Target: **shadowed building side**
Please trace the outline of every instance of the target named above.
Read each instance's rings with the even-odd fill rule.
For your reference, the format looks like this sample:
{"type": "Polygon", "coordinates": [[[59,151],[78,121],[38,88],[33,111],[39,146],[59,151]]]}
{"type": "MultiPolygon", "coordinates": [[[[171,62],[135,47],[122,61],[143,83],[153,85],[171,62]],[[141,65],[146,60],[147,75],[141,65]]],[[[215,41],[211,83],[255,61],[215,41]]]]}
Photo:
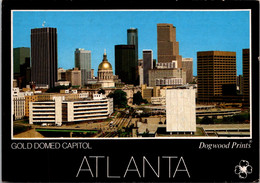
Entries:
{"type": "Polygon", "coordinates": [[[220,51],[204,51],[200,52],[197,52],[197,61],[198,83],[198,102],[209,103],[215,101],[214,97],[223,97],[223,91],[224,85],[229,85],[229,87],[236,87],[236,52],[220,51]]]}
{"type": "Polygon", "coordinates": [[[132,84],[136,85],[138,83],[137,74],[137,70],[138,66],[136,61],[135,58],[135,46],[133,45],[115,45],[115,74],[118,75],[119,79],[121,79],[121,81],[127,84],[132,84]]]}

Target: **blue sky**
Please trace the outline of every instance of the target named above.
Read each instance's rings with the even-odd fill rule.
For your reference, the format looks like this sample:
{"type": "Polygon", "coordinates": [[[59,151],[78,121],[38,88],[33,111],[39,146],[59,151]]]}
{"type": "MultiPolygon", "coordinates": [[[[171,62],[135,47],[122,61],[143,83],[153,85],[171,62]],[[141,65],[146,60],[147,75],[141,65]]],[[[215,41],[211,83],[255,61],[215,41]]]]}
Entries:
{"type": "Polygon", "coordinates": [[[83,48],[91,51],[92,67],[97,73],[97,68],[103,57],[104,49],[106,49],[108,59],[114,68],[114,46],[118,44],[127,44],[127,28],[138,28],[139,59],[142,59],[142,49],[153,49],[153,57],[157,59],[157,23],[172,23],[176,28],[177,40],[179,43],[179,53],[184,58],[193,58],[194,71],[194,75],[197,75],[197,68],[196,55],[198,51],[208,51],[212,50],[225,51],[235,51],[237,55],[237,75],[242,74],[242,49],[250,47],[250,23],[248,11],[13,11],[13,47],[30,47],[30,30],[33,28],[38,28],[42,27],[42,22],[46,22],[45,27],[53,27],[57,28],[58,36],[58,67],[69,69],[74,67],[74,52],[76,48],[83,48]]]}

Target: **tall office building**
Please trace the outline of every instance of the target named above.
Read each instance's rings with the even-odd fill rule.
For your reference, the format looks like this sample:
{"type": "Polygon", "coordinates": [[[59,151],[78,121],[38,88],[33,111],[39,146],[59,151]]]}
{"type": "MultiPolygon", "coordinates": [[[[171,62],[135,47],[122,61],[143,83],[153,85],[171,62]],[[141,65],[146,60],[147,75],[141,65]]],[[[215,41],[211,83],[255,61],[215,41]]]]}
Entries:
{"type": "Polygon", "coordinates": [[[57,30],[56,28],[44,27],[45,28],[40,28],[32,29],[31,32],[31,67],[32,65],[31,74],[31,81],[35,83],[37,85],[35,86],[47,85],[51,88],[55,86],[55,82],[57,81],[57,67],[58,63],[57,58],[57,30]]]}
{"type": "Polygon", "coordinates": [[[138,29],[136,28],[131,28],[127,30],[127,45],[135,45],[135,50],[136,62],[138,62],[138,29]]]}
{"type": "Polygon", "coordinates": [[[177,68],[181,68],[182,66],[182,57],[183,56],[179,55],[179,42],[176,41],[176,27],[175,27],[171,24],[161,23],[163,24],[157,24],[157,49],[158,59],[158,63],[163,62],[172,62],[173,60],[177,60],[177,68]]]}
{"type": "Polygon", "coordinates": [[[135,73],[136,75],[137,81],[135,81],[136,86],[139,82],[139,80],[138,75],[139,77],[138,70],[138,29],[136,28],[131,28],[127,30],[127,45],[134,45],[135,47],[135,61],[136,69],[135,73]]]}
{"type": "Polygon", "coordinates": [[[198,88],[198,102],[214,102],[215,97],[223,96],[223,90],[227,91],[226,89],[234,91],[233,87],[236,87],[236,52],[218,51],[204,51],[200,52],[197,52],[197,66],[198,88]]]}
{"type": "Polygon", "coordinates": [[[135,46],[133,45],[115,45],[115,74],[118,75],[119,79],[121,79],[121,81],[127,84],[134,84],[134,85],[138,84],[137,78],[138,70],[137,71],[138,65],[136,64],[138,64],[135,59],[135,46]]]}
{"type": "Polygon", "coordinates": [[[82,86],[87,85],[87,80],[90,79],[91,79],[91,51],[85,50],[81,48],[77,48],[75,52],[75,67],[79,68],[81,71],[81,84],[82,86]]]}
{"type": "Polygon", "coordinates": [[[193,81],[193,59],[191,58],[182,58],[182,68],[186,70],[186,82],[189,83],[193,81]]]}
{"type": "Polygon", "coordinates": [[[18,47],[20,48],[14,48],[13,51],[13,78],[17,80],[17,86],[18,84],[19,88],[22,88],[26,86],[27,83],[28,85],[31,79],[30,72],[30,48],[22,47],[18,47]]]}
{"type": "Polygon", "coordinates": [[[250,95],[250,49],[243,49],[242,53],[243,55],[243,93],[244,99],[246,104],[249,105],[250,103],[249,97],[250,95]]]}
{"type": "Polygon", "coordinates": [[[20,74],[20,66],[26,63],[26,60],[30,60],[30,48],[24,47],[17,47],[19,48],[14,48],[13,51],[13,73],[14,75],[19,74],[20,74]]]}
{"type": "Polygon", "coordinates": [[[148,85],[149,81],[149,70],[152,69],[153,69],[153,51],[151,50],[143,50],[143,83],[148,85]]]}

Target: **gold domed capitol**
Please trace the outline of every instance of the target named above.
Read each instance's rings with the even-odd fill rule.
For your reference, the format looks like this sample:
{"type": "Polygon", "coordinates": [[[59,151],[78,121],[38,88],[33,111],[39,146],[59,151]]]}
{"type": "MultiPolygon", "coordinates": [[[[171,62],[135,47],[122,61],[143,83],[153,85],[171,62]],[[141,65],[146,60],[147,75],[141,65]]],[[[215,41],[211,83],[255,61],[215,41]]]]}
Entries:
{"type": "Polygon", "coordinates": [[[106,53],[104,50],[103,59],[102,61],[99,65],[98,70],[112,70],[112,65],[108,62],[106,53]]]}

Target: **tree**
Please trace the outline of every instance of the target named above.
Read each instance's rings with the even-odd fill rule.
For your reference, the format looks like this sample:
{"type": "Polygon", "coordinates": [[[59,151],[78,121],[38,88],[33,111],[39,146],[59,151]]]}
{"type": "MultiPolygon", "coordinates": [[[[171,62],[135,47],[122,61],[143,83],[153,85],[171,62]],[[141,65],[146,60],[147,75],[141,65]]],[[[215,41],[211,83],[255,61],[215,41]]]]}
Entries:
{"type": "Polygon", "coordinates": [[[108,97],[113,98],[114,107],[120,108],[124,108],[127,107],[127,99],[126,95],[127,96],[126,92],[123,91],[119,89],[116,90],[112,93],[109,94],[108,97]]]}
{"type": "Polygon", "coordinates": [[[205,116],[201,121],[200,123],[203,124],[214,124],[214,123],[213,119],[208,117],[209,116],[205,116]]]}
{"type": "Polygon", "coordinates": [[[59,91],[63,89],[67,89],[70,87],[68,86],[55,86],[57,87],[50,88],[45,92],[50,93],[58,93],[61,92],[59,91]]]}
{"type": "Polygon", "coordinates": [[[140,105],[142,103],[148,103],[146,99],[143,99],[143,98],[140,91],[139,91],[133,95],[133,104],[140,105]]]}
{"type": "Polygon", "coordinates": [[[98,92],[98,94],[105,94],[105,90],[104,89],[100,89],[98,92]]]}

